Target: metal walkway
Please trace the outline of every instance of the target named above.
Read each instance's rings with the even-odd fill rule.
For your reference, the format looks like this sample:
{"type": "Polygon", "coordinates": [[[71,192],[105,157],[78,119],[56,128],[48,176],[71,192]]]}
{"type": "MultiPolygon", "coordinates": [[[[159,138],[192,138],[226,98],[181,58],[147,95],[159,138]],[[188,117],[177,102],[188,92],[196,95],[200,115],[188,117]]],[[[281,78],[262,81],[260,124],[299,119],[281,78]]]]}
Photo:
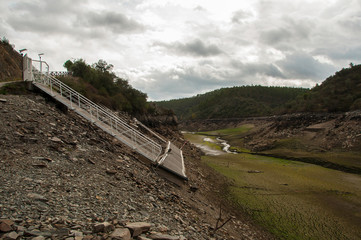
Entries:
{"type": "Polygon", "coordinates": [[[139,153],[155,164],[184,179],[187,179],[185,172],[184,161],[182,151],[169,141],[167,149],[163,149],[161,145],[148,136],[133,128],[127,123],[116,115],[110,110],[104,107],[96,104],[57,79],[48,74],[49,67],[46,62],[33,60],[25,56],[24,59],[24,81],[30,81],[38,88],[77,113],[86,119],[99,127],[139,153]],[[38,71],[32,64],[32,62],[39,62],[41,70],[44,63],[46,72],[38,71]]]}

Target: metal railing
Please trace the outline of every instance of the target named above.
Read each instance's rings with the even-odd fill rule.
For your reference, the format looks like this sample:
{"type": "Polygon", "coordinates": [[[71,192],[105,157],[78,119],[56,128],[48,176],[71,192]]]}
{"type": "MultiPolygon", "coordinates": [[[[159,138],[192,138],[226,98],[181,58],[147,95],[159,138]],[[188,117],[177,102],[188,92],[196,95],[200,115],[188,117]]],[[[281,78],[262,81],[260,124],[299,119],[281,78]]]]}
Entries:
{"type": "MultiPolygon", "coordinates": [[[[128,124],[112,113],[112,111],[102,106],[96,104],[57,79],[48,74],[48,70],[45,74],[39,71],[32,65],[32,80],[35,85],[39,84],[47,87],[53,97],[60,97],[67,100],[67,105],[76,111],[81,115],[96,124],[104,130],[110,133],[118,139],[144,156],[149,159],[156,162],[161,154],[162,152],[162,146],[137,130],[128,125],[128,124]]],[[[40,62],[40,64],[46,63],[44,62],[40,62]]]]}

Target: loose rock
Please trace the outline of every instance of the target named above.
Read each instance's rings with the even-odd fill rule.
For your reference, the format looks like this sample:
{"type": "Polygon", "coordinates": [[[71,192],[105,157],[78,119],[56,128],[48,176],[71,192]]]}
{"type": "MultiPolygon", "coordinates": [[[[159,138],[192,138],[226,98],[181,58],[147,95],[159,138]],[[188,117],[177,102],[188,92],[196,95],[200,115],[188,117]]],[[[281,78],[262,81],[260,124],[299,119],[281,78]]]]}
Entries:
{"type": "Polygon", "coordinates": [[[133,222],[135,223],[130,223],[126,225],[127,229],[128,227],[132,235],[132,237],[136,237],[145,232],[149,231],[151,227],[151,225],[150,223],[142,222],[133,222]]]}
{"type": "Polygon", "coordinates": [[[116,228],[112,234],[110,235],[111,239],[118,240],[130,240],[131,238],[131,234],[128,228],[116,228]]]}

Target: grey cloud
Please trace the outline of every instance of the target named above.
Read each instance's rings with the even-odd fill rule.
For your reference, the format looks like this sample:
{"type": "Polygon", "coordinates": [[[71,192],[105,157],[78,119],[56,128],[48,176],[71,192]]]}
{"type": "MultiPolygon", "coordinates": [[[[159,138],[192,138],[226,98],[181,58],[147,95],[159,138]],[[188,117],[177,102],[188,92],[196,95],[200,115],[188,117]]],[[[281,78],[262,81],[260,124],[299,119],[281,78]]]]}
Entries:
{"type": "Polygon", "coordinates": [[[323,80],[327,77],[332,73],[334,73],[337,69],[333,65],[322,63],[315,59],[310,55],[304,52],[297,52],[299,53],[294,53],[286,56],[286,58],[276,63],[280,67],[287,78],[296,79],[313,79],[318,81],[323,80]]]}
{"type": "Polygon", "coordinates": [[[289,41],[290,40],[292,36],[291,32],[283,28],[279,28],[281,29],[275,29],[266,31],[261,34],[261,42],[263,42],[270,45],[275,45],[285,41],[289,41]]]}
{"type": "Polygon", "coordinates": [[[187,43],[176,42],[171,44],[170,44],[158,42],[154,43],[154,45],[164,47],[172,52],[183,55],[189,55],[199,57],[206,57],[219,55],[223,53],[221,49],[219,47],[214,44],[205,44],[204,42],[199,39],[196,39],[192,41],[187,43]]]}
{"type": "Polygon", "coordinates": [[[206,9],[199,5],[195,7],[194,10],[197,11],[206,11],[206,9]]]}
{"type": "Polygon", "coordinates": [[[147,79],[154,79],[157,81],[149,83],[143,82],[135,87],[139,88],[148,93],[152,100],[162,100],[167,99],[193,96],[200,93],[204,93],[218,88],[255,84],[263,84],[263,79],[268,76],[283,79],[283,75],[275,65],[271,64],[245,64],[238,62],[232,62],[230,66],[219,67],[220,69],[213,71],[211,70],[212,66],[217,64],[209,61],[200,61],[198,65],[185,67],[176,67],[173,69],[165,71],[154,70],[144,77],[147,79]],[[208,66],[210,70],[206,70],[208,66]],[[264,77],[259,77],[261,75],[264,77]]]}
{"type": "Polygon", "coordinates": [[[297,47],[298,43],[304,42],[308,43],[313,28],[312,23],[309,19],[306,18],[301,20],[295,20],[288,17],[284,17],[286,18],[282,18],[282,23],[276,28],[265,30],[260,34],[260,42],[261,42],[279,49],[293,49],[297,47]]]}
{"type": "Polygon", "coordinates": [[[231,20],[234,23],[241,23],[243,19],[244,20],[253,16],[254,15],[250,12],[249,12],[242,10],[238,10],[240,11],[235,12],[232,17],[231,20]]]}
{"type": "Polygon", "coordinates": [[[334,60],[351,61],[361,62],[361,45],[357,45],[359,46],[351,46],[343,48],[332,48],[334,49],[326,48],[322,48],[315,51],[316,54],[324,55],[328,56],[332,59],[334,60]]]}
{"type": "Polygon", "coordinates": [[[107,29],[109,29],[113,32],[118,33],[128,33],[141,32],[145,30],[145,27],[141,24],[134,20],[120,13],[112,12],[103,12],[101,13],[89,13],[86,20],[84,20],[88,22],[88,27],[103,27],[107,29]]]}
{"type": "Polygon", "coordinates": [[[24,15],[20,17],[15,17],[9,20],[8,22],[11,27],[15,30],[18,31],[29,32],[44,33],[48,33],[61,34],[68,31],[63,24],[63,23],[58,20],[54,18],[53,21],[49,21],[40,17],[41,18],[34,18],[28,15],[24,15]]]}
{"type": "Polygon", "coordinates": [[[59,1],[53,2],[49,1],[45,1],[41,3],[37,2],[19,1],[8,5],[9,11],[12,13],[7,15],[6,22],[16,31],[40,33],[50,33],[54,34],[71,33],[74,31],[71,26],[72,15],[81,13],[82,6],[85,2],[80,3],[67,0],[65,1],[59,1]]]}
{"type": "Polygon", "coordinates": [[[26,13],[35,17],[35,18],[48,16],[49,17],[57,17],[58,15],[65,18],[71,13],[75,13],[80,14],[86,6],[89,0],[80,1],[66,0],[61,1],[43,1],[39,2],[33,1],[32,2],[26,1],[18,1],[13,3],[9,5],[9,9],[14,12],[18,14],[22,14],[26,13]]]}
{"type": "Polygon", "coordinates": [[[163,71],[159,69],[154,69],[145,76],[143,77],[146,79],[153,79],[157,82],[139,82],[136,84],[131,83],[135,87],[144,91],[148,93],[151,100],[160,100],[184,97],[188,97],[192,96],[196,94],[203,93],[224,86],[224,82],[220,78],[216,76],[210,71],[198,71],[203,66],[175,66],[174,68],[169,70],[163,71]]]}
{"type": "Polygon", "coordinates": [[[272,64],[256,63],[244,63],[236,61],[232,61],[231,63],[232,67],[238,71],[235,75],[234,73],[233,76],[228,76],[224,78],[236,78],[241,79],[250,78],[254,78],[257,76],[273,77],[275,78],[284,79],[285,77],[284,75],[277,66],[271,63],[272,64]]]}
{"type": "Polygon", "coordinates": [[[91,11],[86,4],[89,1],[77,1],[65,0],[63,1],[45,1],[41,4],[34,2],[16,2],[9,5],[9,9],[14,13],[10,15],[9,14],[6,20],[14,30],[19,31],[41,33],[64,34],[94,38],[105,38],[95,33],[103,33],[107,30],[113,33],[132,33],[144,31],[144,26],[132,19],[122,14],[110,11],[108,11],[99,13],[91,11]]]}

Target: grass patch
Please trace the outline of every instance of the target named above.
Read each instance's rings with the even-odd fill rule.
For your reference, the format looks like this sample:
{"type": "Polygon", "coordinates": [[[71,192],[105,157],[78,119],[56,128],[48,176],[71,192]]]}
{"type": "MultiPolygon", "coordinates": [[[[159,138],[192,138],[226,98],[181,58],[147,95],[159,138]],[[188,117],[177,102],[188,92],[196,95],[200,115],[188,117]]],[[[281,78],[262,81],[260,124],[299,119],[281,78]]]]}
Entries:
{"type": "Polygon", "coordinates": [[[199,134],[205,135],[218,136],[222,136],[227,135],[225,136],[234,135],[242,135],[246,133],[251,130],[255,126],[252,124],[246,124],[236,128],[232,128],[222,129],[214,131],[203,132],[199,132],[199,134]]]}
{"type": "Polygon", "coordinates": [[[308,151],[304,149],[300,148],[292,149],[293,148],[288,148],[284,147],[276,147],[270,150],[265,151],[261,153],[276,155],[281,157],[290,158],[296,158],[300,159],[304,158],[315,159],[321,161],[333,163],[344,166],[353,168],[352,167],[361,168],[361,152],[351,152],[353,151],[344,152],[335,150],[333,151],[323,152],[315,150],[313,151],[308,151]]]}
{"type": "Polygon", "coordinates": [[[29,92],[26,88],[25,82],[17,82],[13,83],[9,83],[4,85],[5,86],[0,87],[0,94],[5,95],[9,94],[16,95],[20,95],[29,94],[29,92]]]}
{"type": "Polygon", "coordinates": [[[232,180],[233,184],[229,188],[229,197],[258,222],[282,239],[356,239],[361,233],[361,223],[354,220],[361,220],[361,216],[353,210],[361,208],[361,177],[359,176],[323,168],[315,165],[299,162],[285,160],[277,158],[263,157],[248,154],[207,156],[202,158],[208,165],[232,180]],[[262,173],[249,173],[250,170],[257,170],[262,173]]]}

